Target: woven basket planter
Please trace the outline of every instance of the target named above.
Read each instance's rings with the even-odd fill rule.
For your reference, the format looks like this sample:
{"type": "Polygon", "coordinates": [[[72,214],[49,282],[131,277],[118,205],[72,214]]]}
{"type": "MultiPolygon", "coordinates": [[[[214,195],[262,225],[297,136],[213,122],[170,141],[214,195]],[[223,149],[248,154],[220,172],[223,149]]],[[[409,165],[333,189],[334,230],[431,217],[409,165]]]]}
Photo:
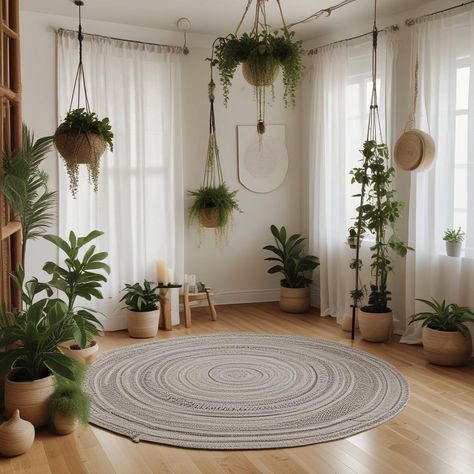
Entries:
{"type": "Polygon", "coordinates": [[[202,226],[208,228],[216,228],[218,227],[217,218],[217,210],[216,206],[211,208],[207,208],[203,209],[202,208],[199,214],[199,221],[202,226]]]}
{"type": "Polygon", "coordinates": [[[432,137],[423,131],[416,129],[412,129],[402,134],[396,143],[394,153],[394,159],[398,167],[406,171],[424,171],[429,169],[432,165],[434,161],[436,152],[436,146],[432,137]]]}
{"type": "Polygon", "coordinates": [[[272,58],[262,57],[259,61],[259,65],[252,66],[246,61],[242,63],[242,70],[245,80],[250,84],[254,86],[269,86],[273,84],[279,73],[279,64],[272,58]]]}
{"type": "Polygon", "coordinates": [[[70,131],[62,132],[60,131],[55,135],[54,142],[58,151],[67,162],[71,162],[79,164],[90,164],[98,161],[105,151],[106,147],[106,143],[102,136],[91,132],[83,133],[78,133],[70,131]]]}

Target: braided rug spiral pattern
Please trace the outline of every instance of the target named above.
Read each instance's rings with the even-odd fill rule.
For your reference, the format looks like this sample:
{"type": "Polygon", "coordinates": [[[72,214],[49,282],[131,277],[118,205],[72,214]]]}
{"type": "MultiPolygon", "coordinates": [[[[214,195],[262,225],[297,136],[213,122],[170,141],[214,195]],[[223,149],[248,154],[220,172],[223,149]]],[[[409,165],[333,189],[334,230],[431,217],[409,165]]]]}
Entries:
{"type": "Polygon", "coordinates": [[[95,362],[88,371],[85,388],[92,398],[91,423],[127,436],[136,441],[144,440],[176,446],[206,449],[252,449],[299,446],[343,438],[377,426],[400,412],[407,403],[409,396],[408,384],[397,370],[383,361],[363,351],[352,349],[337,343],[295,336],[250,334],[239,333],[181,337],[143,344],[136,344],[108,352],[95,362]]]}

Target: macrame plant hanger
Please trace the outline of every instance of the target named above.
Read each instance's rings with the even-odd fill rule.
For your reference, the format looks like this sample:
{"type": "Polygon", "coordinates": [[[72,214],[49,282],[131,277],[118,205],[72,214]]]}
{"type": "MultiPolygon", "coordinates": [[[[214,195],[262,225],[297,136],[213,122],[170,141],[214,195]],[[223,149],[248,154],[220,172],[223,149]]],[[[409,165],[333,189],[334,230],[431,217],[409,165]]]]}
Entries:
{"type": "MultiPolygon", "coordinates": [[[[377,16],[377,0],[374,0],[374,18],[372,36],[372,89],[369,116],[366,140],[377,142],[377,138],[383,139],[382,130],[378,105],[377,76],[377,59],[378,37],[378,31],[376,22],[377,16]]],[[[355,330],[356,312],[358,307],[359,295],[362,288],[360,277],[361,263],[360,254],[362,223],[362,208],[364,204],[364,198],[368,173],[369,162],[364,158],[363,168],[364,172],[364,176],[361,189],[357,225],[356,255],[354,264],[355,266],[355,287],[352,308],[352,318],[351,339],[355,340],[355,330]]]]}
{"type": "Polygon", "coordinates": [[[83,40],[84,38],[82,30],[82,22],[81,7],[85,5],[83,0],[75,0],[74,2],[77,7],[78,5],[78,17],[79,21],[78,30],[79,54],[79,61],[76,74],[69,108],[69,112],[71,112],[73,108],[74,100],[77,90],[77,108],[81,108],[81,88],[83,88],[84,96],[84,100],[85,110],[90,114],[90,108],[87,91],[84,71],[83,60],[83,40]]]}

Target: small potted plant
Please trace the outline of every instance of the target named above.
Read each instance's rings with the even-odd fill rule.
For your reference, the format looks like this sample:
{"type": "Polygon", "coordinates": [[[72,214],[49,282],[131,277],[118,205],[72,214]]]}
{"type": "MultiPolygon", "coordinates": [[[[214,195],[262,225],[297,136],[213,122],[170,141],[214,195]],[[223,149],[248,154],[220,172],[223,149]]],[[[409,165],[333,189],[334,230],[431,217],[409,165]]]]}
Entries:
{"type": "Polygon", "coordinates": [[[64,158],[70,180],[70,188],[73,195],[77,194],[79,165],[86,164],[88,168],[90,181],[96,192],[98,187],[98,180],[100,165],[100,159],[107,147],[113,152],[113,135],[108,117],[101,119],[94,113],[82,108],[78,108],[71,111],[67,114],[64,120],[57,129],[54,136],[54,142],[57,149],[60,154],[64,158]]]}
{"type": "Polygon", "coordinates": [[[433,310],[419,313],[412,317],[410,324],[418,321],[422,321],[423,332],[422,337],[424,351],[430,363],[443,366],[457,366],[465,364],[470,358],[472,353],[472,337],[465,323],[474,322],[474,314],[470,308],[460,306],[456,304],[446,304],[445,299],[441,303],[432,298],[432,301],[418,299],[433,310]]]}
{"type": "Polygon", "coordinates": [[[465,233],[463,232],[461,226],[457,229],[451,228],[446,229],[443,239],[445,241],[447,256],[454,257],[459,257],[461,254],[462,243],[465,237],[465,233]]]}
{"type": "Polygon", "coordinates": [[[303,313],[308,311],[310,307],[310,295],[309,284],[313,281],[306,275],[315,269],[319,265],[319,261],[317,257],[311,255],[307,255],[304,246],[305,239],[299,234],[290,235],[287,239],[287,232],[284,226],[279,229],[273,224],[270,229],[275,240],[275,245],[268,245],[263,248],[274,253],[276,257],[268,257],[264,259],[267,261],[275,261],[279,263],[268,270],[270,274],[278,273],[282,274],[280,294],[280,310],[291,313],[303,313]]]}
{"type": "Polygon", "coordinates": [[[107,281],[107,276],[110,272],[110,268],[104,261],[108,256],[107,252],[95,252],[95,244],[85,249],[88,243],[101,236],[102,232],[96,230],[83,237],[76,237],[75,233],[71,231],[67,241],[55,235],[47,235],[43,237],[58,247],[66,256],[63,267],[49,260],[42,269],[51,276],[49,286],[63,294],[68,311],[71,317],[71,325],[69,341],[61,345],[61,350],[64,354],[87,364],[91,364],[99,352],[99,345],[94,339],[102,329],[102,325],[95,315],[95,310],[76,305],[77,298],[83,298],[90,302],[93,298],[102,299],[101,284],[107,281]]]}
{"type": "Polygon", "coordinates": [[[90,410],[90,397],[83,391],[82,387],[85,371],[85,365],[79,364],[75,371],[75,381],[58,378],[57,384],[53,393],[48,400],[48,409],[56,431],[59,435],[66,435],[71,433],[76,430],[80,423],[85,425],[89,422],[90,410]]]}
{"type": "Polygon", "coordinates": [[[231,192],[226,184],[224,183],[216,187],[210,186],[203,186],[196,190],[187,193],[193,198],[193,203],[189,210],[189,221],[192,222],[197,218],[202,227],[217,229],[221,235],[225,235],[227,229],[234,211],[240,211],[238,201],[236,198],[237,191],[231,192]]]}
{"type": "MultiPolygon", "coordinates": [[[[349,234],[348,235],[347,242],[351,249],[355,249],[357,246],[357,229],[354,227],[352,227],[348,229],[349,234]]],[[[361,233],[360,239],[360,243],[362,243],[364,235],[362,234],[361,233]]]]}
{"type": "Polygon", "coordinates": [[[120,300],[125,302],[128,311],[127,316],[127,325],[129,335],[134,338],[151,338],[156,336],[159,325],[159,315],[160,317],[159,304],[161,297],[157,291],[158,287],[153,285],[145,279],[142,287],[141,283],[130,284],[126,284],[122,291],[126,294],[120,300]]]}

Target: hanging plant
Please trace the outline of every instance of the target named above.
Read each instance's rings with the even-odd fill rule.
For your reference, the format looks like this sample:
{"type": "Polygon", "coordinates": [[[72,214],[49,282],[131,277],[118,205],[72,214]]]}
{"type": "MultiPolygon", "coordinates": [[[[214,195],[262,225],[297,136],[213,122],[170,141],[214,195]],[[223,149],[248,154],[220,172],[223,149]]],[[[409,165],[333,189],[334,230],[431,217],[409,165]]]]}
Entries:
{"type": "Polygon", "coordinates": [[[276,0],[279,8],[283,25],[282,31],[271,31],[266,19],[266,13],[265,0],[256,0],[256,10],[252,32],[238,36],[238,32],[253,0],[249,0],[243,16],[237,28],[235,33],[215,40],[212,50],[211,65],[218,68],[224,96],[224,105],[228,104],[230,88],[238,65],[242,64],[243,75],[247,82],[254,86],[257,103],[257,132],[262,135],[265,131],[265,115],[266,93],[267,87],[271,87],[272,96],[274,99],[273,84],[281,67],[283,74],[284,93],[283,98],[286,107],[295,105],[297,87],[301,79],[303,68],[302,59],[303,49],[301,41],[295,40],[294,33],[289,31],[286,25],[279,0],[276,0]]]}
{"type": "Polygon", "coordinates": [[[78,187],[79,165],[86,164],[88,169],[89,181],[93,186],[94,191],[98,191],[98,180],[100,168],[100,159],[107,147],[113,152],[113,135],[108,117],[101,119],[90,109],[85,79],[83,63],[83,38],[81,18],[81,8],[84,4],[83,0],[75,0],[74,3],[78,6],[79,14],[78,40],[79,44],[79,61],[74,84],[69,110],[64,120],[57,129],[54,136],[54,143],[60,155],[64,158],[70,182],[71,193],[76,197],[78,187]],[[83,89],[85,107],[81,107],[81,89],[83,89]],[[77,92],[77,108],[72,108],[77,92]]]}
{"type": "Polygon", "coordinates": [[[212,65],[211,68],[211,81],[209,85],[210,114],[209,125],[209,136],[204,178],[202,186],[196,190],[187,192],[193,199],[193,203],[189,209],[189,222],[191,223],[197,219],[201,227],[208,228],[214,228],[216,231],[216,235],[222,239],[226,237],[228,228],[231,222],[232,216],[234,211],[240,211],[238,200],[236,198],[237,191],[230,191],[223,178],[216,135],[214,107],[214,92],[215,86],[212,76],[212,65]]]}
{"type": "Polygon", "coordinates": [[[100,159],[107,147],[113,152],[113,135],[108,117],[100,120],[95,113],[86,111],[84,108],[79,108],[69,112],[64,120],[57,129],[54,136],[54,142],[58,151],[64,159],[70,181],[70,188],[74,196],[77,194],[78,182],[79,165],[83,164],[87,165],[90,183],[93,185],[95,192],[98,188],[98,180],[100,168],[100,159]]]}

